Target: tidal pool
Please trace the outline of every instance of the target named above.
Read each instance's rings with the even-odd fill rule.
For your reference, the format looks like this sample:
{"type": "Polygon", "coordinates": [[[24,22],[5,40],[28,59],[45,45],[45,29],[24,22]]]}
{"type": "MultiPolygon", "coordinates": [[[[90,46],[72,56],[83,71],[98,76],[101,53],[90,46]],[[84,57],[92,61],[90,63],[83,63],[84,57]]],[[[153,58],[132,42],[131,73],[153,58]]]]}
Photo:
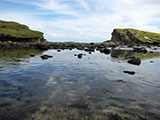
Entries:
{"type": "Polygon", "coordinates": [[[147,54],[139,53],[135,53],[130,50],[111,50],[111,54],[104,54],[97,51],[90,53],[74,49],[72,50],[64,50],[60,52],[56,50],[41,51],[35,50],[6,50],[0,51],[0,120],[160,120],[160,52],[148,52],[147,54]],[[140,66],[129,64],[127,62],[129,56],[133,56],[141,58],[141,64],[140,66]],[[44,60],[40,56],[45,54],[50,55],[54,57],[44,60]],[[134,75],[124,73],[124,71],[135,71],[134,75]],[[80,59],[75,55],[80,53],[84,54],[81,59],[80,59]],[[36,57],[30,57],[30,54],[34,54],[36,57]]]}

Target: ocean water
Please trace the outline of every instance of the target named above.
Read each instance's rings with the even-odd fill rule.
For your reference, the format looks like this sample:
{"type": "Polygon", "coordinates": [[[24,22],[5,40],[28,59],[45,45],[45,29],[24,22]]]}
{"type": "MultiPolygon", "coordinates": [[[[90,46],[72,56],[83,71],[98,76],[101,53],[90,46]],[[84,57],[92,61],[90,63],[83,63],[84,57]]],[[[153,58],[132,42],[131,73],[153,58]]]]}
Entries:
{"type": "Polygon", "coordinates": [[[156,51],[152,53],[148,52],[147,54],[139,53],[135,53],[131,50],[121,49],[111,50],[111,53],[106,55],[97,51],[90,53],[76,49],[70,50],[62,50],[60,53],[55,50],[42,51],[36,50],[28,50],[22,49],[20,50],[1,50],[0,53],[0,120],[130,120],[159,120],[160,118],[160,52],[156,51]],[[135,56],[141,58],[141,65],[137,66],[137,65],[128,64],[127,61],[129,56],[135,56]],[[40,56],[45,54],[50,55],[54,57],[44,60],[40,56]],[[134,76],[123,72],[124,71],[135,71],[134,76]],[[80,59],[75,55],[81,53],[85,55],[80,59]],[[35,57],[30,57],[30,54],[35,54],[35,57]]]}

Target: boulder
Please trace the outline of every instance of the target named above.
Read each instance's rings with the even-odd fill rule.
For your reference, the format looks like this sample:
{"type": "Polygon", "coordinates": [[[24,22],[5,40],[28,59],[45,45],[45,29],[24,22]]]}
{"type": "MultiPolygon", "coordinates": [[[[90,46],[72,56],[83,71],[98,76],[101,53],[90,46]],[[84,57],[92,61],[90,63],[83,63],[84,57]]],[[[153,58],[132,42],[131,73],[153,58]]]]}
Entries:
{"type": "Polygon", "coordinates": [[[141,60],[142,59],[133,57],[129,59],[128,62],[129,63],[135,65],[140,65],[141,64],[141,60]]]}

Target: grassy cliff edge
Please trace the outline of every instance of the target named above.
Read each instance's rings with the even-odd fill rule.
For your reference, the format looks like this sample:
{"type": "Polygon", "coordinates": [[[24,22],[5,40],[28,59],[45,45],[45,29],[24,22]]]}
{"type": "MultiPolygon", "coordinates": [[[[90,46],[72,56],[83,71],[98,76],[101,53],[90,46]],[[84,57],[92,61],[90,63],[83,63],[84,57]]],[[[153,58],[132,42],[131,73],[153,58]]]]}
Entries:
{"type": "Polygon", "coordinates": [[[8,40],[12,41],[12,38],[15,42],[17,38],[17,43],[18,41],[18,40],[22,39],[25,41],[23,42],[28,42],[30,38],[31,39],[35,39],[35,41],[39,39],[42,39],[43,38],[43,34],[42,32],[30,30],[28,26],[20,24],[16,22],[10,21],[4,21],[0,20],[0,41],[8,41],[6,40],[10,41],[8,40]]]}
{"type": "Polygon", "coordinates": [[[114,30],[112,34],[112,38],[111,41],[126,43],[149,43],[153,44],[151,43],[160,43],[160,34],[151,32],[144,31],[130,28],[123,29],[117,28],[115,29],[114,30]]]}

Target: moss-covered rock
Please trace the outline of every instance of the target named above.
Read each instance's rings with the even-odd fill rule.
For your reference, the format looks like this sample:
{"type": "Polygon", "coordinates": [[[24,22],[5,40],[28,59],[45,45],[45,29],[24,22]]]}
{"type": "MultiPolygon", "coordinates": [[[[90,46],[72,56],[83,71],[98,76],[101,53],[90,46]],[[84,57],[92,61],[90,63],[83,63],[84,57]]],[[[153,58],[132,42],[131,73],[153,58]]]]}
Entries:
{"type": "Polygon", "coordinates": [[[3,42],[9,42],[7,41],[16,42],[44,42],[45,40],[43,36],[43,33],[42,32],[30,30],[28,26],[20,24],[19,23],[10,21],[11,22],[5,21],[0,20],[0,41],[3,42]]]}
{"type": "Polygon", "coordinates": [[[129,29],[121,29],[117,28],[119,29],[114,29],[113,34],[112,32],[112,37],[111,41],[114,42],[118,42],[120,44],[135,44],[133,45],[138,44],[160,44],[160,34],[150,32],[138,30],[136,29],[127,28],[129,29]]]}

